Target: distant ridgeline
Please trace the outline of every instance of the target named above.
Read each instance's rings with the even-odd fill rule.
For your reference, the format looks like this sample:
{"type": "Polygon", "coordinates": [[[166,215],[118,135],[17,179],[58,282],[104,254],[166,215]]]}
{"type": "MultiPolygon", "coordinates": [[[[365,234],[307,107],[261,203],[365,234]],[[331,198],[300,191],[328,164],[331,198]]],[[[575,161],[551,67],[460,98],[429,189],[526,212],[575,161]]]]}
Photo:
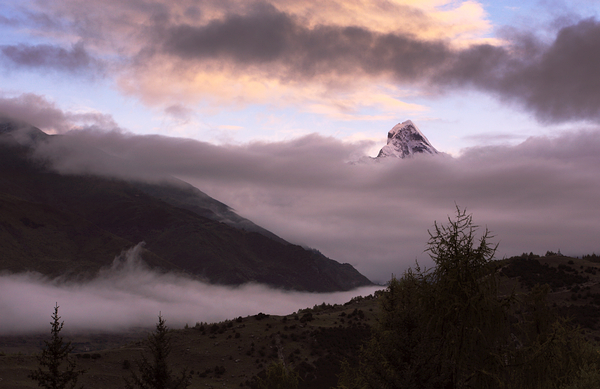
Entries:
{"type": "MultiPolygon", "coordinates": [[[[0,247],[4,248],[0,262],[0,269],[15,272],[31,270],[52,276],[65,275],[93,275],[101,268],[111,264],[116,255],[142,241],[146,242],[143,258],[151,267],[187,273],[215,283],[237,285],[248,282],[256,282],[288,289],[323,292],[347,290],[372,283],[349,264],[341,264],[317,252],[290,243],[236,214],[227,206],[186,183],[171,177],[163,184],[136,182],[90,175],[58,174],[50,168],[48,161],[31,159],[32,151],[40,142],[51,142],[62,135],[47,135],[35,127],[0,119],[0,247]]],[[[93,149],[94,154],[102,154],[101,150],[93,149]]],[[[107,160],[114,157],[104,155],[107,160]]]]}

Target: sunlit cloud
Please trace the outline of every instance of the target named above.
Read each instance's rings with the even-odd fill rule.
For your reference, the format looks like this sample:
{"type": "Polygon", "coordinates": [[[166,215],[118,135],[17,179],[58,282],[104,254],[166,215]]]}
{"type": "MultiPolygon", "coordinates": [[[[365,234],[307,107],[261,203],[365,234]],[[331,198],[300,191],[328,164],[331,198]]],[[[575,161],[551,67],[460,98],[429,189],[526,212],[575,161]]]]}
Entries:
{"type": "Polygon", "coordinates": [[[449,2],[443,0],[423,1],[397,0],[381,1],[377,0],[363,1],[333,1],[323,2],[315,0],[302,2],[292,1],[281,1],[273,3],[278,9],[300,17],[307,22],[309,27],[328,24],[340,26],[357,26],[381,33],[408,33],[422,39],[445,39],[452,40],[459,46],[464,46],[475,41],[480,42],[492,27],[481,3],[474,1],[449,2]]]}
{"type": "Polygon", "coordinates": [[[238,110],[254,105],[272,106],[278,109],[293,108],[334,119],[385,120],[393,104],[402,111],[420,108],[389,91],[394,88],[411,88],[416,96],[441,95],[467,89],[478,90],[523,108],[544,123],[584,120],[598,121],[597,107],[598,89],[593,81],[598,79],[598,22],[594,19],[578,20],[570,16],[552,30],[552,36],[538,36],[535,31],[513,31],[497,37],[482,3],[474,1],[327,1],[300,2],[287,0],[256,1],[224,0],[183,1],[176,4],[160,1],[149,4],[144,2],[90,1],[67,0],[63,2],[37,3],[21,20],[22,26],[48,43],[33,45],[20,44],[5,46],[4,63],[51,68],[58,72],[84,71],[93,74],[93,64],[107,64],[103,68],[122,93],[160,111],[180,105],[206,114],[226,109],[238,110]],[[371,102],[347,97],[364,89],[366,84],[379,93],[370,93],[371,102]]]}
{"type": "MultiPolygon", "coordinates": [[[[210,109],[217,107],[242,107],[252,104],[275,104],[291,106],[317,113],[345,119],[362,119],[361,106],[368,105],[374,110],[396,104],[402,110],[417,108],[408,103],[400,104],[395,96],[382,90],[373,102],[358,104],[349,99],[340,104],[346,91],[360,91],[366,83],[381,88],[387,81],[375,74],[369,75],[352,64],[352,57],[342,58],[328,64],[321,64],[294,48],[307,33],[319,40],[320,31],[351,29],[361,29],[368,34],[410,35],[414,40],[447,40],[458,47],[476,39],[484,39],[491,27],[480,4],[472,1],[453,3],[439,1],[423,2],[401,1],[310,1],[302,2],[283,0],[267,2],[230,0],[226,1],[179,2],[175,4],[160,1],[152,4],[133,2],[126,5],[115,1],[102,2],[100,9],[95,1],[85,2],[71,0],[59,3],[39,4],[31,10],[30,17],[49,20],[39,34],[65,43],[71,40],[67,35],[76,31],[80,41],[93,49],[98,58],[91,57],[88,61],[111,61],[110,69],[123,93],[138,98],[146,104],[167,109],[183,104],[210,109]],[[185,30],[199,35],[208,25],[217,34],[241,33],[248,42],[240,50],[249,45],[256,50],[248,51],[249,56],[264,49],[269,53],[269,40],[278,39],[299,58],[271,63],[243,63],[221,58],[193,58],[192,51],[198,48],[197,43],[190,42],[188,57],[165,46],[164,39],[184,45],[178,32],[185,30]],[[253,43],[252,33],[243,32],[244,23],[257,23],[248,25],[251,32],[263,27],[267,38],[253,43]],[[297,70],[309,65],[313,60],[315,75],[300,75],[297,70]],[[284,25],[296,30],[289,38],[282,34],[284,25]],[[315,99],[314,89],[319,89],[331,97],[315,99]],[[227,33],[228,21],[236,18],[237,27],[227,33]],[[297,62],[309,61],[296,69],[291,64],[297,62]],[[82,14],[87,15],[84,23],[78,18],[82,14]]],[[[227,50],[234,56],[241,55],[237,47],[211,46],[220,51],[227,50]]],[[[389,118],[386,112],[368,115],[371,120],[389,118]]],[[[214,35],[208,42],[226,45],[236,41],[221,41],[214,35]]],[[[339,43],[333,41],[332,49],[339,43]]],[[[35,23],[29,26],[35,31],[35,23]]],[[[330,53],[323,52],[324,59],[330,53]]]]}

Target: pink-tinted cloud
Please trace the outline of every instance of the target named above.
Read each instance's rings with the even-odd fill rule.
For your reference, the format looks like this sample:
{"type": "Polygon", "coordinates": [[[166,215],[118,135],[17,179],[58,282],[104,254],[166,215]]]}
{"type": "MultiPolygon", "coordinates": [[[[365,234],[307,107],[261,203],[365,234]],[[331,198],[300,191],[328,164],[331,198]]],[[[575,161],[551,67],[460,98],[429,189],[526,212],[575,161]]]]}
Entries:
{"type": "Polygon", "coordinates": [[[458,205],[473,213],[475,222],[492,230],[500,244],[499,256],[561,249],[563,253],[577,255],[600,251],[597,242],[599,209],[596,205],[600,189],[597,167],[600,163],[600,131],[576,131],[553,138],[531,138],[516,146],[481,147],[465,150],[458,159],[446,155],[400,160],[391,159],[376,163],[367,159],[357,162],[371,143],[352,144],[314,134],[284,142],[219,146],[187,139],[96,131],[73,131],[37,148],[37,157],[50,159],[59,171],[72,174],[82,172],[147,180],[173,175],[188,181],[215,198],[233,207],[237,212],[289,241],[314,247],[333,259],[351,264],[374,281],[386,281],[391,273],[400,273],[418,258],[428,264],[424,251],[433,220],[444,221],[458,205]],[[105,153],[92,152],[96,147],[105,153]]]}
{"type": "Polygon", "coordinates": [[[4,118],[8,118],[35,126],[49,133],[63,133],[72,129],[84,126],[89,127],[114,128],[118,128],[117,124],[110,115],[97,112],[66,112],[57,107],[56,104],[48,100],[45,96],[29,93],[25,93],[14,97],[0,96],[0,117],[4,118]]]}
{"type": "MultiPolygon", "coordinates": [[[[396,85],[421,90],[426,87],[439,93],[475,88],[532,111],[541,121],[598,120],[595,108],[597,96],[593,80],[598,79],[595,52],[596,21],[592,20],[562,25],[553,44],[542,43],[530,32],[502,36],[504,40],[486,38],[492,29],[482,6],[476,2],[459,2],[450,6],[443,1],[414,2],[342,1],[300,3],[284,0],[258,1],[216,1],[148,2],[86,1],[70,0],[62,2],[40,2],[18,20],[35,35],[52,43],[33,46],[24,44],[4,46],[7,62],[33,67],[95,72],[100,58],[123,92],[137,97],[147,104],[165,107],[206,102],[222,107],[255,103],[294,106],[306,111],[336,116],[360,116],[358,107],[371,104],[343,98],[346,93],[365,89],[366,85],[396,85]],[[91,56],[86,48],[92,48],[95,55],[91,56]],[[66,49],[74,41],[78,43],[66,49]]],[[[403,102],[395,93],[387,92],[388,99],[403,102]]],[[[393,112],[392,105],[383,106],[383,114],[393,112]]]]}
{"type": "Polygon", "coordinates": [[[418,85],[426,84],[442,91],[449,87],[472,87],[499,95],[501,99],[517,103],[534,113],[541,122],[560,122],[585,119],[599,121],[598,107],[600,100],[600,47],[600,23],[590,19],[560,29],[554,41],[548,45],[537,41],[530,35],[515,35],[506,47],[480,44],[464,49],[453,49],[449,43],[441,40],[423,40],[409,34],[381,33],[358,27],[320,26],[309,28],[300,24],[291,16],[271,8],[262,8],[255,13],[243,16],[235,15],[198,27],[185,24],[169,26],[156,44],[159,51],[175,57],[187,63],[219,60],[247,71],[259,68],[269,76],[290,79],[346,81],[347,77],[389,77],[394,82],[418,85]]]}

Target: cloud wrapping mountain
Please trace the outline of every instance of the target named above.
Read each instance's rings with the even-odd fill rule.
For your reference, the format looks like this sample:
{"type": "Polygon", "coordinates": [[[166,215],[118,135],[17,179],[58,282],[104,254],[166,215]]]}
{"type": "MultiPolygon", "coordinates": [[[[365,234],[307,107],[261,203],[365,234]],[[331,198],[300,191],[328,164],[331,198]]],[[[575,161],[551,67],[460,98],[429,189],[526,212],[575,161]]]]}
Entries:
{"type": "Polygon", "coordinates": [[[490,229],[500,244],[498,256],[519,254],[531,251],[542,254],[549,249],[575,255],[600,251],[597,242],[599,210],[593,206],[600,191],[597,167],[600,163],[600,130],[590,130],[564,134],[554,138],[536,137],[515,146],[478,147],[466,150],[457,159],[446,155],[425,158],[385,159],[380,164],[351,164],[347,162],[359,159],[368,145],[347,143],[314,134],[285,142],[221,146],[187,139],[133,135],[117,131],[82,130],[70,132],[38,147],[35,157],[51,161],[57,170],[69,174],[87,173],[155,181],[169,174],[190,182],[211,196],[231,206],[240,214],[291,242],[315,247],[332,259],[352,264],[363,274],[375,281],[386,281],[392,272],[398,274],[419,259],[428,265],[427,256],[423,253],[433,221],[443,222],[459,206],[473,213],[475,222],[490,229]],[[115,157],[110,160],[90,152],[93,147],[115,157]]]}

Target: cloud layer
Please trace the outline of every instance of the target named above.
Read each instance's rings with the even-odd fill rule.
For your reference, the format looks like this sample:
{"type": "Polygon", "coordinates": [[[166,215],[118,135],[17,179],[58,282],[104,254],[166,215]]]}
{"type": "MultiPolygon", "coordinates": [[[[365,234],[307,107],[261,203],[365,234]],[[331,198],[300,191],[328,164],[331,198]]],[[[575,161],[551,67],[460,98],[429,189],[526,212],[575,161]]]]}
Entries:
{"type": "Polygon", "coordinates": [[[190,139],[134,135],[116,131],[91,130],[72,131],[38,147],[36,153],[37,158],[50,159],[57,170],[68,174],[91,173],[130,179],[157,180],[169,175],[181,178],[236,209],[238,213],[292,242],[315,247],[331,258],[350,263],[372,280],[386,282],[392,273],[400,273],[418,259],[426,265],[431,264],[424,252],[433,221],[443,222],[454,213],[456,205],[473,213],[475,222],[490,229],[500,244],[499,257],[533,251],[540,254],[560,249],[565,254],[578,255],[600,251],[597,241],[600,210],[595,206],[600,190],[597,168],[600,164],[600,130],[577,131],[552,138],[541,137],[531,138],[516,146],[479,147],[466,150],[457,159],[444,155],[401,160],[391,159],[375,163],[363,157],[370,143],[347,143],[315,134],[284,142],[269,143],[257,142],[236,146],[218,146],[190,139]]]}
{"type": "MultiPolygon", "coordinates": [[[[600,122],[597,106],[600,101],[600,23],[594,19],[563,21],[550,37],[512,29],[496,38],[489,38],[492,28],[480,3],[469,1],[447,4],[443,1],[414,2],[402,1],[341,1],[321,2],[212,0],[171,2],[132,2],[67,0],[63,2],[41,2],[10,22],[35,32],[49,43],[39,44],[20,43],[0,47],[1,56],[6,65],[73,73],[106,74],[115,81],[123,93],[138,97],[147,104],[165,108],[180,104],[206,103],[221,107],[258,103],[287,106],[348,119],[359,116],[362,108],[375,105],[380,112],[387,113],[400,109],[405,97],[389,87],[408,88],[413,95],[454,93],[458,90],[476,89],[527,110],[545,123],[586,120],[600,122]],[[383,104],[375,98],[382,93],[395,104],[383,104]],[[356,94],[363,91],[362,100],[356,94]]],[[[405,111],[424,107],[406,106],[405,111]]]]}
{"type": "Polygon", "coordinates": [[[317,294],[284,291],[271,289],[260,285],[247,285],[237,288],[230,288],[206,284],[190,278],[170,273],[162,274],[150,271],[138,257],[139,245],[115,259],[112,267],[104,270],[96,279],[84,282],[65,282],[58,279],[52,280],[33,273],[10,275],[0,275],[0,306],[3,316],[0,334],[17,334],[47,331],[49,318],[54,304],[58,303],[62,320],[70,331],[86,330],[97,331],[119,331],[134,327],[152,327],[160,311],[167,320],[171,328],[181,328],[186,324],[193,325],[197,322],[213,322],[260,313],[286,315],[301,309],[325,302],[332,304],[342,304],[359,295],[368,295],[376,291],[375,287],[363,288],[348,292],[317,294]]]}
{"type": "Polygon", "coordinates": [[[27,93],[9,97],[0,95],[0,117],[5,118],[6,117],[38,127],[51,134],[63,133],[75,128],[88,127],[109,128],[118,129],[119,127],[110,115],[92,111],[84,112],[66,112],[58,108],[55,103],[47,100],[44,96],[30,93],[27,93]]]}

